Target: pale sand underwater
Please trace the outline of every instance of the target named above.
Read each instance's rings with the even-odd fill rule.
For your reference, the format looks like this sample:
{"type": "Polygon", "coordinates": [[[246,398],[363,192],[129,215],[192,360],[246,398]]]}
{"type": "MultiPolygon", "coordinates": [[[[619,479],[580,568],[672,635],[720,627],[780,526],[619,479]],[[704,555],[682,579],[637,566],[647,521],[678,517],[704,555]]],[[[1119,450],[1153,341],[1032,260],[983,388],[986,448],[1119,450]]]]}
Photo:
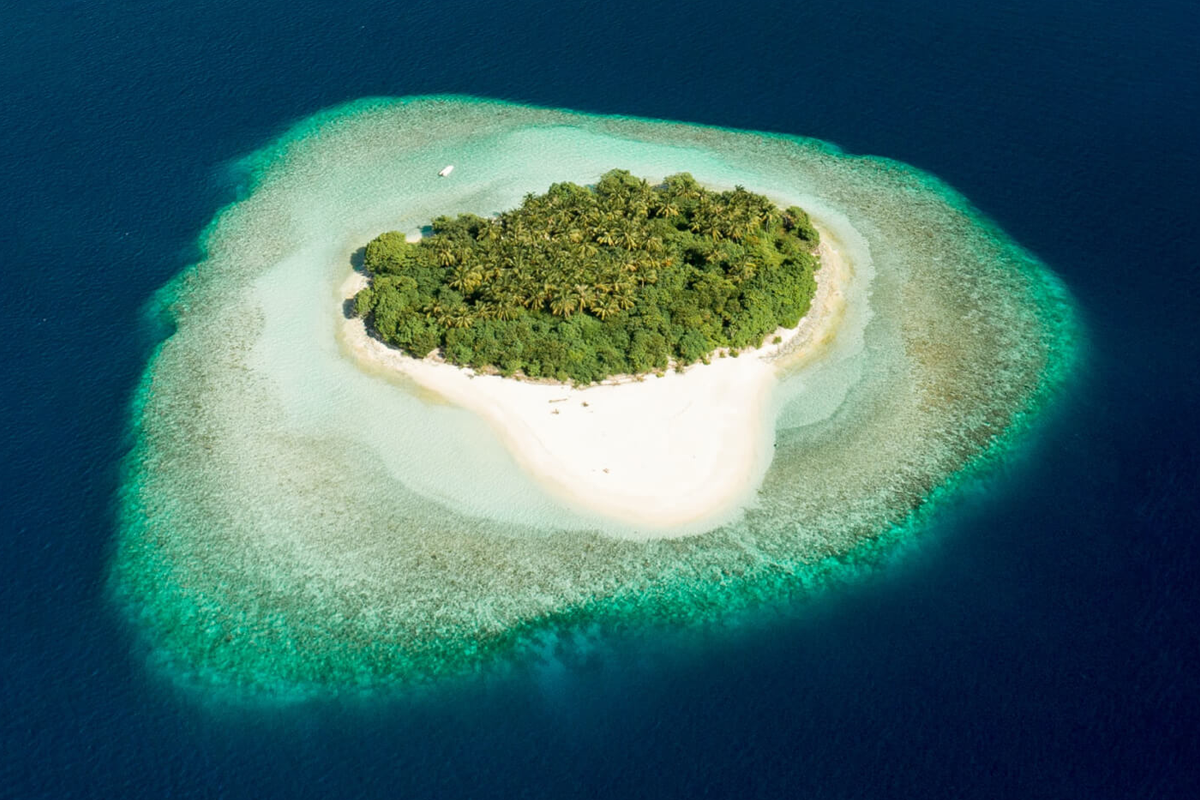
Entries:
{"type": "MultiPolygon", "coordinates": [[[[844,314],[845,292],[853,270],[827,230],[821,230],[820,268],[816,274],[817,289],[808,313],[795,328],[777,330],[761,347],[676,370],[580,388],[481,374],[440,361],[436,356],[415,359],[369,335],[362,319],[346,319],[340,334],[349,354],[374,368],[383,367],[402,373],[430,392],[485,419],[512,454],[516,462],[556,497],[570,504],[628,524],[635,538],[663,538],[702,532],[752,500],[772,460],[780,362],[811,364],[835,337],[844,314]]],[[[366,284],[366,277],[356,271],[343,284],[343,298],[350,298],[366,284]]]]}

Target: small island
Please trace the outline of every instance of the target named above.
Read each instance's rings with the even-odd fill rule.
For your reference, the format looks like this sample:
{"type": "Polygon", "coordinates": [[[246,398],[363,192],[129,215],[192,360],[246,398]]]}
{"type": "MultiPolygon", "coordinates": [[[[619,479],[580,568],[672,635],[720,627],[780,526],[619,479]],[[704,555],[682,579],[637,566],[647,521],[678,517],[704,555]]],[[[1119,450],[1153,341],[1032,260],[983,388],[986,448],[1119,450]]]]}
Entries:
{"type": "Polygon", "coordinates": [[[1028,438],[1078,364],[1082,330],[1070,294],[1052,272],[942,181],[896,161],[855,155],[818,140],[436,96],[364,101],[308,119],[245,162],[254,178],[245,196],[218,212],[199,245],[205,259],[156,297],[171,333],[154,351],[133,403],[131,443],[115,508],[120,529],[109,582],[114,598],[144,637],[151,667],[197,697],[302,700],[506,676],[508,659],[644,631],[653,638],[679,627],[741,626],[755,610],[808,597],[881,562],[1028,438]],[[366,274],[353,255],[381,230],[412,230],[437,216],[515,208],[497,218],[438,219],[419,244],[389,233],[366,248],[366,274]],[[448,162],[460,165],[449,180],[433,177],[448,162]],[[636,380],[594,379],[645,370],[636,380]],[[342,312],[357,299],[365,318],[342,312]],[[712,363],[676,371],[695,356],[712,363]]]}
{"type": "Polygon", "coordinates": [[[794,328],[809,309],[816,288],[819,236],[805,211],[795,206],[782,210],[767,198],[739,187],[721,193],[704,188],[688,173],[674,174],[655,186],[622,170],[610,170],[594,187],[558,182],[542,195],[527,194],[519,207],[489,219],[470,214],[433,219],[432,235],[410,244],[400,232],[383,233],[366,246],[362,266],[372,282],[355,296],[354,309],[379,339],[418,359],[437,350],[445,361],[481,372],[586,385],[619,375],[637,375],[694,363],[717,351],[756,347],[780,328],[794,328]]]}

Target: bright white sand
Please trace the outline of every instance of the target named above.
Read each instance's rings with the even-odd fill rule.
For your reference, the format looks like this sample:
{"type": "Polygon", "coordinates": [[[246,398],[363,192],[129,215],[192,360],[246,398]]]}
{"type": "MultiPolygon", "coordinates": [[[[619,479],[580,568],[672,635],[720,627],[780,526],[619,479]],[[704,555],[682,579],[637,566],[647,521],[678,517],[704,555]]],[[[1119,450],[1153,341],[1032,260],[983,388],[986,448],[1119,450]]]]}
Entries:
{"type": "MultiPolygon", "coordinates": [[[[479,415],[493,428],[519,464],[561,502],[632,525],[653,537],[685,535],[736,513],[753,498],[772,459],[776,409],[773,396],[779,367],[809,363],[832,343],[845,309],[845,288],[853,274],[837,243],[823,229],[818,288],[808,314],[795,329],[777,331],[783,342],[775,344],[771,335],[763,347],[688,368],[685,372],[606,383],[581,389],[482,375],[430,358],[416,360],[368,336],[361,319],[346,320],[342,336],[348,349],[364,366],[394,369],[445,400],[479,415]]],[[[343,297],[350,297],[366,284],[366,277],[354,272],[342,287],[343,297]]]]}

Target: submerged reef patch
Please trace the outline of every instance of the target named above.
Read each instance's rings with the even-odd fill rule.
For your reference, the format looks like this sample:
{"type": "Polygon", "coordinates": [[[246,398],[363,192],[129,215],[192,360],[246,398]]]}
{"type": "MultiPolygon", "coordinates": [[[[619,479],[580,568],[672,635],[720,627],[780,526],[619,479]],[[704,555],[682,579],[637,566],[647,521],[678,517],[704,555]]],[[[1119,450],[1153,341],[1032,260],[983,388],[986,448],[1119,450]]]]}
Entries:
{"type": "Polygon", "coordinates": [[[277,695],[402,685],[477,669],[550,629],[588,624],[697,623],[807,592],[915,529],[934,501],[974,469],[1006,452],[1063,382],[1076,357],[1077,322],[1069,296],[1055,276],[937,179],[891,160],[848,156],[820,141],[663,122],[586,115],[470,99],[438,97],[358,102],[312,117],[242,163],[250,184],[244,198],[222,210],[203,236],[204,260],[184,272],[159,298],[175,329],[156,349],[133,405],[134,446],[126,461],[111,585],[165,669],[182,682],[277,695]],[[355,246],[384,230],[415,231],[441,213],[493,214],[560,180],[589,184],[614,165],[652,178],[685,171],[709,186],[746,188],[806,209],[842,246],[855,273],[836,342],[783,377],[776,392],[775,456],[757,495],[735,520],[688,538],[636,541],[597,517],[564,507],[521,471],[492,431],[469,412],[425,398],[402,381],[364,371],[342,351],[340,294],[355,246]],[[451,179],[436,174],[448,162],[457,165],[451,179]]]}

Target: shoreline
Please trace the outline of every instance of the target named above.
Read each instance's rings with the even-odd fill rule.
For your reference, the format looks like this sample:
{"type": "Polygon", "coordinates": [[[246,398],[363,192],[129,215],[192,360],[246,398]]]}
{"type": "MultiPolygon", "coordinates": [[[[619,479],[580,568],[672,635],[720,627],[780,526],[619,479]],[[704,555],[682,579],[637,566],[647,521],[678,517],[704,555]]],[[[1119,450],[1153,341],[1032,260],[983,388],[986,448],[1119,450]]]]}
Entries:
{"type": "MultiPolygon", "coordinates": [[[[158,293],[171,329],[150,355],[130,407],[133,446],[124,462],[110,582],[114,599],[144,637],[152,667],[174,686],[235,704],[416,691],[494,673],[502,677],[557,636],[570,647],[574,631],[697,632],[742,620],[747,612],[813,597],[886,563],[984,477],[1023,455],[1057,412],[1087,346],[1080,312],[1062,280],[937,177],[892,160],[847,155],[835,146],[811,139],[460,99],[374,100],[303,120],[244,162],[262,168],[250,192],[217,212],[199,240],[205,258],[158,293]],[[764,187],[766,197],[812,209],[853,265],[840,322],[836,304],[817,300],[809,320],[837,333],[829,344],[810,331],[766,363],[780,376],[765,395],[765,412],[738,410],[775,420],[764,442],[771,464],[747,504],[717,528],[689,537],[678,528],[646,534],[680,537],[646,541],[632,526],[580,509],[528,475],[483,416],[452,404],[387,363],[355,358],[343,339],[338,290],[361,243],[380,230],[410,229],[450,207],[489,213],[566,177],[587,179],[617,159],[647,176],[693,168],[716,184],[764,187]],[[479,165],[443,182],[433,170],[450,162],[479,165]]],[[[721,435],[708,428],[683,431],[676,444],[721,435]]],[[[753,358],[744,355],[688,372],[696,376],[753,358]]]]}
{"type": "MultiPolygon", "coordinates": [[[[635,538],[670,538],[698,533],[736,517],[756,493],[773,457],[775,413],[772,402],[781,370],[791,370],[819,355],[834,339],[845,309],[845,289],[854,274],[839,245],[822,225],[817,288],[808,311],[796,327],[767,334],[766,345],[740,352],[658,375],[618,376],[581,388],[565,384],[528,381],[483,374],[430,357],[415,359],[371,336],[361,318],[344,319],[340,342],[357,366],[405,376],[425,392],[483,418],[520,467],[556,499],[579,512],[633,529],[624,533],[635,538]]],[[[339,295],[344,301],[367,284],[367,277],[356,270],[340,286],[339,295]]]]}

